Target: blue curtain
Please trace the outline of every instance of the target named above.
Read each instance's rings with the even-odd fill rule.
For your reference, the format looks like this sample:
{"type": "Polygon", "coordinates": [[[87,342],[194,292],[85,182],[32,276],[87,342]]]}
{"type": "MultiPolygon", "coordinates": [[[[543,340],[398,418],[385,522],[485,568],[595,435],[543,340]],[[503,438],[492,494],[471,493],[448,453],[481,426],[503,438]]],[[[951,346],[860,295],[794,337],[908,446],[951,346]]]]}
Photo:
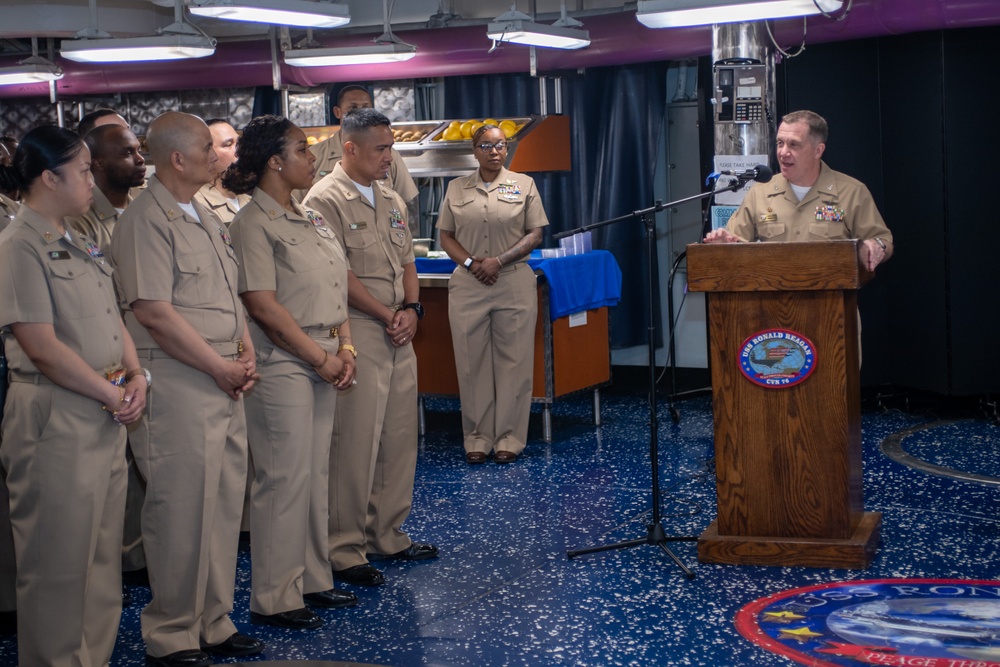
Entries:
{"type": "MultiPolygon", "coordinates": [[[[562,73],[562,109],[571,119],[572,172],[534,173],[550,222],[549,234],[617,217],[653,205],[657,151],[665,117],[667,62],[589,69],[582,73],[562,73]]],[[[612,347],[619,348],[645,344],[649,322],[647,310],[648,280],[644,227],[640,219],[632,219],[594,231],[594,247],[612,251],[623,273],[623,293],[620,305],[611,310],[612,347]]],[[[447,119],[522,116],[540,112],[538,80],[524,73],[447,78],[444,115],[447,119]]],[[[657,261],[653,261],[654,323],[661,322],[659,307],[657,261]]],[[[555,108],[550,84],[549,109],[555,108]]],[[[663,344],[658,325],[656,345],[663,344]]]]}

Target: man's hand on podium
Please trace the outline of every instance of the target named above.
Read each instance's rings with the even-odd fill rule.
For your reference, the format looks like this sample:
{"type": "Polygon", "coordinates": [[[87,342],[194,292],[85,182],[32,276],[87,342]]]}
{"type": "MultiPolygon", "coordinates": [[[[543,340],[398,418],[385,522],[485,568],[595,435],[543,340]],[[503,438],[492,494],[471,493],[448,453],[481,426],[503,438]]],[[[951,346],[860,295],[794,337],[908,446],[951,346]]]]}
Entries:
{"type": "Polygon", "coordinates": [[[718,228],[708,233],[703,240],[704,243],[736,243],[743,242],[743,239],[729,232],[724,228],[718,228]]]}

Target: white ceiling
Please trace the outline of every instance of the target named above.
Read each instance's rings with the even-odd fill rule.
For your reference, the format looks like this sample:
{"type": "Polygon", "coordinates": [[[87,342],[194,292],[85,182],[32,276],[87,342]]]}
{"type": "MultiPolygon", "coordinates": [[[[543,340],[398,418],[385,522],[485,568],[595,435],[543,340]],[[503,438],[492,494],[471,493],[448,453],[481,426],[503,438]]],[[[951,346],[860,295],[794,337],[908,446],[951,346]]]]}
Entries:
{"type": "MultiPolygon", "coordinates": [[[[86,0],[0,0],[0,51],[12,54],[29,37],[71,38],[79,31],[92,26],[90,3],[86,0]]],[[[561,0],[401,0],[388,0],[393,30],[408,30],[430,27],[432,17],[452,17],[449,25],[481,24],[510,9],[512,4],[519,10],[543,20],[559,17],[561,0]]],[[[158,29],[174,22],[174,4],[172,0],[96,0],[97,28],[117,36],[128,36],[153,33],[158,29]]],[[[383,22],[383,3],[378,0],[337,0],[349,6],[352,19],[349,25],[335,31],[381,33],[383,22]]],[[[268,26],[194,17],[185,12],[185,20],[198,26],[210,35],[220,39],[252,38],[266,34],[268,26]]],[[[566,9],[571,16],[583,17],[635,8],[635,3],[618,0],[565,0],[566,9]]]]}

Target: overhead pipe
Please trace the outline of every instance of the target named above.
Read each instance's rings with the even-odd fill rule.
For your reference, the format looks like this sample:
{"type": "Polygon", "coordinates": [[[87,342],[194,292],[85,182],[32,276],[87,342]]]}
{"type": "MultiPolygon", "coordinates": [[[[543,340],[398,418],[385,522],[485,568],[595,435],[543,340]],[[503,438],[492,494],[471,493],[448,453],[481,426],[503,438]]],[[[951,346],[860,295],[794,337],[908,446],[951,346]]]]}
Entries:
{"type": "MultiPolygon", "coordinates": [[[[215,56],[204,59],[156,63],[84,64],[58,59],[66,74],[56,85],[59,97],[174,90],[197,88],[270,86],[273,82],[269,39],[218,44],[215,56]]],[[[483,25],[407,31],[399,36],[418,47],[418,55],[406,63],[309,68],[296,68],[281,64],[281,81],[286,85],[313,87],[327,83],[358,80],[389,80],[529,71],[529,49],[508,43],[487,55],[490,44],[483,25]]],[[[713,33],[710,26],[680,29],[649,29],[639,23],[632,11],[590,18],[586,25],[591,37],[591,47],[570,51],[536,49],[539,74],[583,68],[688,58],[711,54],[713,33]]],[[[808,18],[808,43],[819,43],[941,29],[1000,25],[1000,3],[995,0],[854,0],[852,11],[843,22],[817,17],[808,18]]],[[[792,19],[775,22],[775,36],[781,45],[799,43],[802,33],[802,20],[792,19]]],[[[18,86],[0,86],[0,98],[49,95],[47,83],[18,86]]],[[[370,40],[361,35],[326,40],[328,45],[346,46],[367,44],[370,40]]],[[[15,64],[1,60],[0,66],[15,64]]]]}

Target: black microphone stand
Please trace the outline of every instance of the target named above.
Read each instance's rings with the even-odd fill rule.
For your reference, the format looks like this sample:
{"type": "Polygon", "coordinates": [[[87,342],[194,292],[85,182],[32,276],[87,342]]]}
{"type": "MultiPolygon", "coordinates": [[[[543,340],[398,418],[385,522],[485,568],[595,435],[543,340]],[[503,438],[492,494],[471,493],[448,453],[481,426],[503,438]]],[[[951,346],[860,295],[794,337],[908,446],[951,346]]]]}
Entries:
{"type": "Polygon", "coordinates": [[[724,192],[737,190],[751,179],[753,175],[741,176],[725,188],[695,195],[664,204],[659,199],[653,207],[634,211],[628,214],[555,234],[552,238],[557,239],[636,218],[641,219],[645,227],[648,265],[647,279],[648,298],[647,309],[649,323],[647,333],[649,384],[650,451],[652,486],[652,516],[647,528],[647,537],[612,544],[568,551],[567,556],[570,560],[579,555],[644,545],[658,546],[683,572],[688,580],[695,578],[695,573],[690,569],[668,548],[667,543],[674,541],[695,541],[697,537],[667,537],[661,521],[658,458],[658,428],[655,365],[654,285],[652,268],[655,261],[655,214],[666,208],[709,197],[724,192]]]}

